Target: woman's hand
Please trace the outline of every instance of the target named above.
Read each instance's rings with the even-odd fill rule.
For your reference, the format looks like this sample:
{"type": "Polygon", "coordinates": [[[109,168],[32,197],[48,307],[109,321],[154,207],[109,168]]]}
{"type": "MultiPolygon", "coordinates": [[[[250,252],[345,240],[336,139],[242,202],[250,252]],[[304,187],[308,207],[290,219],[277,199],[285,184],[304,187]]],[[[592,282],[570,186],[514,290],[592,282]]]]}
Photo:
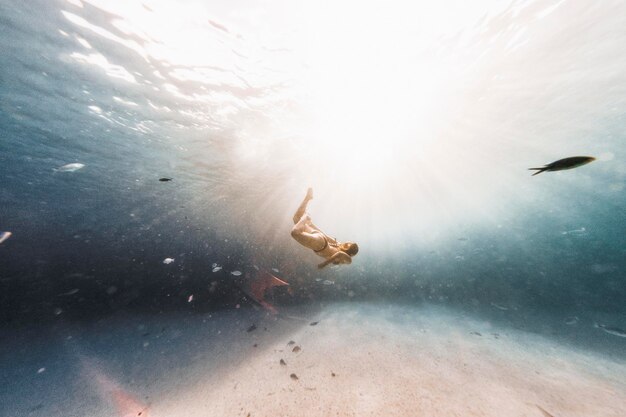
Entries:
{"type": "Polygon", "coordinates": [[[331,263],[336,264],[350,264],[351,262],[351,257],[347,254],[345,252],[339,251],[326,260],[318,265],[318,268],[321,269],[331,263]]]}

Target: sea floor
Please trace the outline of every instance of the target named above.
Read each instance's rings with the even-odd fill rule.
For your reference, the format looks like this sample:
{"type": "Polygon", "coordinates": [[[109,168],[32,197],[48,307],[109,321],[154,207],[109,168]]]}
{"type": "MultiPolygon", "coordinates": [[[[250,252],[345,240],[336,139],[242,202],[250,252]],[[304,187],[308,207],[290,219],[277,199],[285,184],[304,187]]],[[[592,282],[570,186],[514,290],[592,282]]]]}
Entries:
{"type": "Polygon", "coordinates": [[[32,329],[11,337],[4,331],[0,352],[0,416],[206,417],[211,416],[516,416],[622,416],[626,406],[626,363],[623,356],[582,349],[535,333],[507,328],[444,307],[348,303],[315,308],[281,310],[281,319],[247,307],[214,314],[121,318],[112,318],[88,324],[61,323],[43,332],[32,329]]]}

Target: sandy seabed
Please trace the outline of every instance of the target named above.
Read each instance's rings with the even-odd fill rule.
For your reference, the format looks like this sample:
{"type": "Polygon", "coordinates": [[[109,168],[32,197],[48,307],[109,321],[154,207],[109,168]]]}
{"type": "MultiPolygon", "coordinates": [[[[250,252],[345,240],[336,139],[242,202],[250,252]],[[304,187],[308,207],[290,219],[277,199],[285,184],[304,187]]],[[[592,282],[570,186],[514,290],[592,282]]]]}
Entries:
{"type": "Polygon", "coordinates": [[[458,317],[438,311],[396,307],[342,305],[328,308],[320,313],[315,326],[306,325],[275,342],[259,341],[258,351],[234,368],[229,367],[153,406],[155,416],[389,416],[623,416],[626,409],[626,365],[559,345],[545,338],[522,332],[494,328],[488,323],[458,317]],[[297,345],[301,351],[292,352],[297,345]]]}
{"type": "Polygon", "coordinates": [[[56,330],[57,343],[41,342],[39,351],[31,338],[24,338],[22,345],[8,349],[0,367],[10,384],[0,388],[0,416],[192,417],[355,416],[531,416],[543,417],[606,416],[623,417],[626,409],[626,355],[606,354],[571,346],[563,341],[505,327],[443,307],[350,303],[330,305],[312,312],[301,309],[283,310],[281,319],[248,308],[209,315],[117,320],[92,324],[85,328],[69,325],[56,330]]]}

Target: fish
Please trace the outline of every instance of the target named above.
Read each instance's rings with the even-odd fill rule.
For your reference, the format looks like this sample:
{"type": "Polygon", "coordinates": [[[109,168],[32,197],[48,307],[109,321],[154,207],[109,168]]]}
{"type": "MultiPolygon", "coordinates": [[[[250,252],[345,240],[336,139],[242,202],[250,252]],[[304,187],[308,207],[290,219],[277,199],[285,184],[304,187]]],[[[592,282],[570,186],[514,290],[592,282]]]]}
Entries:
{"type": "Polygon", "coordinates": [[[80,163],[70,163],[65,165],[64,165],[56,169],[55,170],[55,171],[60,172],[72,172],[76,171],[85,167],[87,165],[80,163]]]}
{"type": "Polygon", "coordinates": [[[176,260],[173,258],[168,258],[170,257],[166,258],[163,261],[164,264],[170,264],[174,262],[176,260]]]}
{"type": "Polygon", "coordinates": [[[494,302],[489,303],[494,307],[501,310],[505,311],[509,310],[509,308],[505,306],[498,304],[494,302]]]}
{"type": "Polygon", "coordinates": [[[602,324],[594,323],[594,327],[602,329],[606,333],[620,337],[626,337],[626,330],[621,329],[616,327],[609,326],[602,324]]]}
{"type": "Polygon", "coordinates": [[[577,316],[570,316],[572,317],[567,317],[565,320],[565,324],[569,325],[573,325],[577,324],[579,320],[577,316]]]}
{"type": "Polygon", "coordinates": [[[285,366],[286,366],[286,361],[285,363],[284,359],[280,359],[280,365],[285,366]]]}
{"type": "Polygon", "coordinates": [[[8,231],[3,231],[5,232],[0,232],[0,244],[7,240],[8,239],[12,236],[12,233],[8,231]]]}
{"type": "Polygon", "coordinates": [[[561,232],[562,235],[570,235],[581,236],[586,234],[586,228],[584,227],[579,228],[581,229],[577,229],[566,231],[561,232]]]}
{"type": "Polygon", "coordinates": [[[162,182],[168,182],[173,180],[173,178],[167,177],[166,177],[159,178],[159,181],[162,182]]]}
{"type": "Polygon", "coordinates": [[[299,379],[295,373],[292,373],[290,376],[291,379],[293,380],[297,380],[299,379]]]}
{"type": "Polygon", "coordinates": [[[548,164],[543,167],[537,168],[529,168],[529,170],[536,170],[537,172],[533,173],[532,176],[539,174],[545,171],[551,172],[552,171],[558,171],[571,169],[576,168],[589,163],[595,160],[596,158],[588,156],[576,156],[574,157],[570,157],[558,160],[548,164]]]}
{"type": "Polygon", "coordinates": [[[295,346],[292,350],[293,353],[297,353],[301,351],[301,348],[299,346],[295,346]]]}

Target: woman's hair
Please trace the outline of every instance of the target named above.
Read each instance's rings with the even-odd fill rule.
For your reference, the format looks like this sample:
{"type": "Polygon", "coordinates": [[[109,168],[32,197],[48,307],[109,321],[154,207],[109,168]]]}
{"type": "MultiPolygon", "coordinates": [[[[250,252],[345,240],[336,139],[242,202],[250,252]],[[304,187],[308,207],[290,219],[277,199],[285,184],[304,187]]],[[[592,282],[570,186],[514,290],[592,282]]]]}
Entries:
{"type": "Polygon", "coordinates": [[[359,249],[358,245],[356,243],[352,242],[344,242],[345,248],[344,252],[351,256],[351,257],[354,256],[358,253],[359,249]]]}

